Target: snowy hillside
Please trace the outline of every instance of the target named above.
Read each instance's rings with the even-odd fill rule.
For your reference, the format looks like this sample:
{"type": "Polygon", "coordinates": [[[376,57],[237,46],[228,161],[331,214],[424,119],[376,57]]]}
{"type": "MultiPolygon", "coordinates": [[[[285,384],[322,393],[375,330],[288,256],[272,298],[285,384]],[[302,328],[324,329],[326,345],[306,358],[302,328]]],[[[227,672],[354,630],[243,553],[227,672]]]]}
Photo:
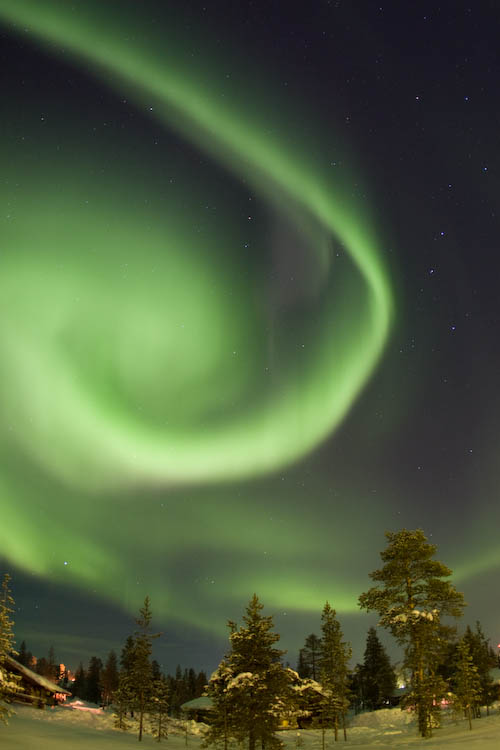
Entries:
{"type": "MultiPolygon", "coordinates": [[[[113,729],[113,719],[111,714],[76,711],[65,708],[43,711],[26,707],[19,707],[7,727],[0,726],[0,745],[3,750],[110,750],[122,750],[129,747],[137,747],[137,736],[131,733],[124,734],[113,729]]],[[[450,718],[446,720],[443,728],[437,730],[433,738],[424,740],[417,736],[414,721],[410,715],[397,709],[390,709],[364,714],[354,718],[348,731],[348,745],[361,749],[391,750],[424,747],[428,750],[494,750],[500,749],[500,707],[496,706],[491,716],[474,720],[472,732],[465,721],[455,722],[450,718]]],[[[167,741],[163,741],[163,746],[171,750],[185,750],[186,746],[192,750],[199,750],[202,738],[197,725],[190,723],[187,737],[180,722],[172,722],[172,731],[167,741]]],[[[285,750],[321,750],[321,732],[317,730],[290,730],[279,733],[285,744],[285,750]]],[[[332,732],[326,732],[326,747],[331,750],[335,745],[332,732]]],[[[144,746],[152,747],[152,743],[158,744],[151,735],[143,738],[144,746]]],[[[336,746],[340,748],[345,743],[340,739],[336,746]]]]}

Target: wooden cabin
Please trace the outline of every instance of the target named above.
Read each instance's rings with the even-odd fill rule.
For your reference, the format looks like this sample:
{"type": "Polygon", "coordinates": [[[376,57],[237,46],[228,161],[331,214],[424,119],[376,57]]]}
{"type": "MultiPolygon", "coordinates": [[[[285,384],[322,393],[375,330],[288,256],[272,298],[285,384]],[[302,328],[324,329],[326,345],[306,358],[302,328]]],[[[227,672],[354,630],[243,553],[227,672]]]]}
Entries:
{"type": "Polygon", "coordinates": [[[210,723],[210,718],[213,713],[213,705],[212,700],[208,697],[203,696],[186,702],[180,706],[181,712],[189,719],[199,722],[210,723]]]}
{"type": "Polygon", "coordinates": [[[59,686],[50,680],[34,672],[11,657],[7,656],[4,661],[4,667],[18,678],[17,689],[12,695],[12,700],[16,702],[27,703],[44,709],[46,705],[53,706],[65,701],[67,697],[73,695],[69,691],[59,686]]]}

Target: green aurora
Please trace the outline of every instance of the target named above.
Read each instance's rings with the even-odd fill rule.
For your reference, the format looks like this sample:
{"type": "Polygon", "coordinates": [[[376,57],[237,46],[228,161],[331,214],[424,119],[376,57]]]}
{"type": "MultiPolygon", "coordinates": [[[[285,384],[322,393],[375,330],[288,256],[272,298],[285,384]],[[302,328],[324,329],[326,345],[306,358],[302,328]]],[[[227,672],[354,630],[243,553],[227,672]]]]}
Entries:
{"type": "MultiPolygon", "coordinates": [[[[65,63],[77,66],[113,95],[134,103],[140,116],[154,120],[168,138],[181,138],[218,169],[216,178],[172,151],[168,168],[143,158],[146,149],[123,136],[104,174],[96,166],[106,161],[103,146],[71,137],[77,115],[67,113],[65,136],[48,134],[41,147],[4,148],[4,199],[10,213],[2,223],[2,271],[0,281],[1,450],[5,466],[0,483],[6,522],[0,530],[3,553],[14,565],[37,575],[98,594],[133,612],[147,592],[162,616],[220,632],[220,612],[246,601],[254,589],[270,608],[319,611],[329,590],[339,612],[356,612],[358,564],[336,582],[331,581],[331,564],[341,566],[351,546],[342,534],[332,549],[327,511],[325,526],[302,516],[296,490],[283,487],[279,473],[317,449],[339,426],[376,369],[392,326],[394,304],[389,275],[366,201],[353,196],[354,174],[342,171],[334,182],[317,155],[331,149],[321,131],[299,127],[295,107],[274,102],[256,65],[244,88],[225,79],[222,97],[220,79],[225,60],[193,59],[187,40],[160,36],[129,4],[93,2],[77,3],[0,0],[0,16],[7,30],[65,63]],[[217,203],[217,219],[199,219],[199,207],[210,199],[217,203]],[[299,270],[290,293],[289,275],[299,270]],[[315,561],[314,584],[310,572],[310,559],[315,561]],[[207,615],[200,624],[200,601],[207,615]],[[239,210],[246,200],[248,217],[239,210]],[[301,538],[299,550],[290,540],[301,538]]],[[[348,501],[341,512],[355,526],[358,509],[348,501]]],[[[372,510],[389,523],[391,507],[372,510]]]]}

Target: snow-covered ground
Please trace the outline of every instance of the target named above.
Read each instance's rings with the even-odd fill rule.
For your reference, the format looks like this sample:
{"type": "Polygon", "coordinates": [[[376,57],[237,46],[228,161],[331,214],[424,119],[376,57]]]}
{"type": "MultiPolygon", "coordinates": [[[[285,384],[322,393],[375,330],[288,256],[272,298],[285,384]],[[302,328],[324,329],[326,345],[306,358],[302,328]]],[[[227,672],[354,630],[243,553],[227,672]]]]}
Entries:
{"type": "MultiPolygon", "coordinates": [[[[120,750],[130,747],[137,747],[137,736],[133,733],[124,733],[113,729],[113,718],[111,713],[72,710],[68,708],[59,708],[42,711],[19,705],[8,726],[0,725],[0,749],[7,750],[120,750]]],[[[415,749],[420,747],[432,750],[500,750],[500,707],[496,706],[491,715],[474,721],[472,732],[468,728],[467,722],[445,718],[443,727],[437,730],[432,738],[424,740],[417,737],[413,716],[397,709],[389,709],[360,715],[352,719],[348,734],[347,744],[359,749],[384,750],[415,749]]],[[[170,734],[168,740],[162,740],[163,746],[171,750],[199,750],[202,739],[199,725],[189,722],[187,736],[182,722],[172,721],[169,725],[170,734]]],[[[280,732],[279,736],[284,741],[286,750],[321,750],[321,730],[289,730],[280,732]]],[[[327,731],[325,744],[328,750],[345,745],[341,734],[336,745],[331,731],[327,731]]],[[[143,738],[143,746],[157,745],[156,739],[148,735],[143,738]]]]}

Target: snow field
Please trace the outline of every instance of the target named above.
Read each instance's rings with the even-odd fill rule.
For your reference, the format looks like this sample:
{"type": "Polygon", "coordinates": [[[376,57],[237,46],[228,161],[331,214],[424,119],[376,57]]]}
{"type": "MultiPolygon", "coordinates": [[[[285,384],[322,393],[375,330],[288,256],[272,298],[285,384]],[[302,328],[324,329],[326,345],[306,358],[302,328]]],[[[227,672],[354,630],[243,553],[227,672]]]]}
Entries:
{"type": "MultiPolygon", "coordinates": [[[[342,732],[339,733],[339,741],[335,743],[332,730],[325,732],[325,748],[331,750],[345,746],[352,746],[360,750],[399,750],[423,748],[427,750],[500,750],[500,706],[496,705],[490,716],[473,721],[473,731],[469,731],[466,720],[455,721],[451,716],[444,716],[444,724],[431,739],[422,739],[417,736],[414,716],[399,709],[387,709],[358,715],[351,720],[348,732],[348,741],[344,743],[342,732]]],[[[121,732],[113,728],[114,721],[112,712],[104,712],[97,710],[76,710],[60,707],[43,711],[25,706],[15,706],[16,715],[11,718],[8,726],[0,726],[0,750],[124,750],[137,746],[137,732],[121,732]]],[[[202,726],[188,721],[186,734],[186,722],[169,719],[169,737],[159,745],[167,750],[201,750],[202,726]]],[[[285,745],[285,750],[322,750],[322,733],[320,729],[308,730],[289,730],[280,732],[279,736],[285,745]]],[[[145,735],[141,747],[158,747],[157,740],[150,735],[145,735]]]]}

